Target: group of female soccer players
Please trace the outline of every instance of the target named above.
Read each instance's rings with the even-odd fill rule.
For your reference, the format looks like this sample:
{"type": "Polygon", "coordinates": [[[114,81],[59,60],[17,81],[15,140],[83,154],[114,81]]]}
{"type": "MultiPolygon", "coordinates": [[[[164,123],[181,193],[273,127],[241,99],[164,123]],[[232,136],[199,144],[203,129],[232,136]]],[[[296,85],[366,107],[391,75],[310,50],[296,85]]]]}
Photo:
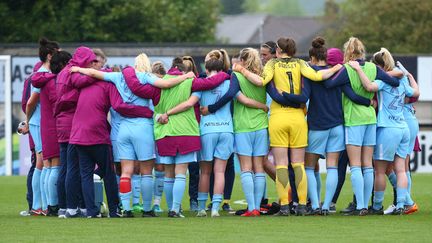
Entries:
{"type": "Polygon", "coordinates": [[[39,55],[41,61],[30,78],[31,84],[25,87],[27,127],[34,142],[37,155],[36,167],[32,180],[33,198],[31,215],[57,215],[61,217],[100,217],[100,208],[95,202],[93,174],[103,178],[108,203],[109,217],[134,217],[133,211],[139,202],[140,196],[133,196],[132,190],[142,191],[142,217],[156,217],[161,210],[160,199],[164,193],[169,217],[183,217],[181,207],[189,164],[198,162],[200,166],[197,217],[207,217],[206,206],[210,189],[210,175],[214,175],[213,192],[210,211],[213,218],[219,216],[219,208],[224,198],[225,176],[227,161],[234,152],[240,161],[242,187],[248,206],[240,216],[259,216],[266,193],[266,173],[275,181],[280,207],[275,215],[326,215],[330,213],[341,172],[337,170],[341,153],[347,152],[356,208],[348,211],[346,215],[382,214],[386,173],[396,190],[397,200],[393,214],[415,213],[417,206],[410,197],[411,179],[409,172],[409,156],[413,150],[418,128],[413,103],[420,94],[413,76],[399,63],[397,68],[390,52],[384,48],[374,54],[370,63],[365,60],[365,48],[359,39],[352,37],[344,44],[344,52],[336,48],[326,49],[324,38],[318,37],[313,40],[309,53],[310,63],[296,57],[296,44],[291,38],[282,38],[262,45],[260,51],[247,47],[239,51],[237,62],[232,65],[225,50],[212,50],[205,57],[205,74],[199,75],[192,57],[176,57],[167,72],[159,61],[152,65],[145,53],[136,56],[134,67],[127,67],[122,70],[103,69],[107,57],[99,50],[79,46],[72,55],[60,49],[58,43],[44,39],[40,41],[39,55]],[[320,204],[320,180],[316,173],[319,158],[326,158],[327,176],[324,203],[320,204]],[[373,193],[372,206],[368,206],[373,193]],[[290,207],[296,200],[296,208],[290,207]]]}

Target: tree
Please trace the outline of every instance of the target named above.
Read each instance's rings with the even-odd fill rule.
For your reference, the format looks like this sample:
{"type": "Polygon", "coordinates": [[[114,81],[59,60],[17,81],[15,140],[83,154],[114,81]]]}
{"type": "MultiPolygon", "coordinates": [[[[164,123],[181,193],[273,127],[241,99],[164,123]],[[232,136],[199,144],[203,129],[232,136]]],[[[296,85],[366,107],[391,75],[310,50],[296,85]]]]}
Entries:
{"type": "Polygon", "coordinates": [[[353,0],[349,0],[341,4],[339,14],[332,20],[332,16],[326,16],[330,24],[326,31],[325,35],[333,46],[342,47],[343,43],[351,36],[357,37],[363,41],[369,53],[377,51],[382,47],[386,47],[393,53],[428,53],[432,52],[432,46],[430,42],[432,30],[432,1],[420,0],[413,0],[409,1],[399,0],[380,0],[382,1],[368,0],[359,1],[353,0]]]}
{"type": "Polygon", "coordinates": [[[137,0],[133,1],[125,0],[44,0],[32,1],[18,0],[8,0],[0,2],[0,42],[35,42],[41,35],[60,42],[187,42],[214,42],[214,33],[220,10],[220,4],[218,0],[137,0]]]}

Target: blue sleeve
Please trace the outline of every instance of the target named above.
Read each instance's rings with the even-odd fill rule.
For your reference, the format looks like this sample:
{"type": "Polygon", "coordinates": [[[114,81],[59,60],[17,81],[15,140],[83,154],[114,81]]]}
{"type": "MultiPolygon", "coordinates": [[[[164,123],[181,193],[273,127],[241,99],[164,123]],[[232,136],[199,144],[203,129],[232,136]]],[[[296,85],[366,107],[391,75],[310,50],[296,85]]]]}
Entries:
{"type": "Polygon", "coordinates": [[[375,80],[374,83],[376,83],[378,86],[378,90],[382,90],[384,88],[385,84],[383,81],[379,80],[375,80]]]}
{"type": "Polygon", "coordinates": [[[191,96],[195,96],[199,98],[200,99],[201,99],[202,93],[203,92],[192,92],[191,96]]]}
{"type": "Polygon", "coordinates": [[[399,80],[396,78],[392,77],[385,72],[380,68],[377,65],[377,75],[375,79],[377,79],[381,80],[386,83],[394,87],[398,87],[399,85],[399,80]]]}
{"type": "Polygon", "coordinates": [[[148,84],[154,85],[155,81],[159,79],[158,77],[153,74],[145,72],[138,72],[136,73],[138,80],[139,78],[140,83],[145,84],[150,83],[148,84]]]}
{"type": "Polygon", "coordinates": [[[32,85],[31,86],[31,92],[34,93],[40,93],[40,88],[37,88],[32,85]]]}
{"type": "Polygon", "coordinates": [[[362,96],[356,94],[352,88],[350,84],[347,84],[342,87],[342,92],[352,101],[357,104],[365,106],[370,106],[370,100],[362,96]]]}
{"type": "Polygon", "coordinates": [[[114,83],[116,86],[121,82],[122,78],[122,73],[120,72],[105,72],[103,78],[106,82],[107,81],[114,83]]]}
{"type": "Polygon", "coordinates": [[[291,94],[284,92],[283,91],[283,96],[287,99],[293,102],[300,103],[305,103],[308,101],[311,91],[310,81],[307,79],[302,78],[302,87],[301,94],[299,95],[295,94],[291,94]]]}
{"type": "Polygon", "coordinates": [[[348,73],[345,67],[343,67],[335,74],[324,82],[325,87],[328,88],[332,88],[343,85],[350,82],[349,78],[348,73]]]}
{"type": "Polygon", "coordinates": [[[412,97],[414,93],[414,89],[410,86],[408,82],[409,82],[407,78],[405,77],[402,79],[401,80],[402,84],[404,85],[405,93],[407,97],[412,97]]]}
{"type": "Polygon", "coordinates": [[[229,90],[214,104],[208,106],[208,109],[210,113],[214,113],[215,112],[221,108],[235,97],[238,91],[239,93],[240,89],[240,88],[238,80],[235,74],[233,74],[232,76],[231,74],[230,85],[229,90]]]}
{"type": "Polygon", "coordinates": [[[293,107],[294,108],[299,108],[300,106],[299,104],[295,103],[292,102],[288,100],[276,90],[273,80],[266,85],[266,92],[268,93],[272,100],[280,104],[280,105],[293,107]]]}

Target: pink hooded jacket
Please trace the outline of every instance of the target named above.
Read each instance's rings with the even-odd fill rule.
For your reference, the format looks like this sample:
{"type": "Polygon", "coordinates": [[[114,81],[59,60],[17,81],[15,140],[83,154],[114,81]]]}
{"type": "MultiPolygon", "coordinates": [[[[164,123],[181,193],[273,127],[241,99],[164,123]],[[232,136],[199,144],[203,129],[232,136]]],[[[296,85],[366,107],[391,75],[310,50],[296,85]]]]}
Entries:
{"type": "Polygon", "coordinates": [[[72,125],[72,122],[79,96],[79,89],[88,86],[95,82],[97,80],[88,76],[77,73],[70,73],[70,69],[72,66],[87,67],[96,59],[96,56],[91,49],[83,46],[77,48],[68,64],[57,76],[56,90],[57,98],[54,115],[56,116],[57,133],[58,143],[69,142],[69,138],[72,125]]]}

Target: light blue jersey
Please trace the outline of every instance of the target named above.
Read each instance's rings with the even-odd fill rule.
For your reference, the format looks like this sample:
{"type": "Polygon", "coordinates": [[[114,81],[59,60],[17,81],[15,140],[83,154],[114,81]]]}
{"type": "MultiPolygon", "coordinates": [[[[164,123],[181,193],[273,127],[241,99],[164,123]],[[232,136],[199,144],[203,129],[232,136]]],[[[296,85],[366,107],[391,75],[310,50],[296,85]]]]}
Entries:
{"type": "MultiPolygon", "coordinates": [[[[38,101],[33,113],[29,121],[29,124],[40,126],[41,114],[40,101],[38,101]]],[[[31,93],[40,93],[40,89],[39,88],[35,88],[32,84],[31,87],[31,93]]],[[[49,70],[42,66],[38,69],[37,73],[38,72],[50,72],[49,70]]]]}
{"type": "Polygon", "coordinates": [[[414,91],[409,85],[406,76],[400,80],[400,85],[397,87],[393,87],[387,84],[380,80],[375,81],[379,88],[378,97],[378,112],[377,127],[397,127],[402,128],[407,126],[405,121],[403,112],[404,108],[404,102],[405,96],[411,97],[414,91]]]}
{"type": "Polygon", "coordinates": [[[115,141],[116,140],[117,140],[118,133],[121,121],[121,115],[112,108],[110,108],[111,123],[110,121],[111,128],[110,139],[115,141]]]}
{"type": "MultiPolygon", "coordinates": [[[[231,114],[230,107],[231,103],[229,102],[220,109],[214,113],[206,116],[201,116],[200,127],[200,131],[201,135],[212,133],[233,133],[232,115],[231,114]]],[[[200,100],[200,106],[207,106],[215,103],[229,90],[230,80],[225,80],[224,82],[214,89],[212,90],[201,92],[195,92],[191,95],[198,97],[200,100]]]]}
{"type": "MultiPolygon", "coordinates": [[[[104,74],[104,80],[114,83],[122,98],[125,103],[142,106],[149,107],[150,103],[150,100],[141,98],[132,93],[132,92],[127,85],[121,72],[110,72],[104,74]]],[[[137,124],[147,123],[148,124],[153,124],[153,119],[149,118],[127,118],[122,116],[122,121],[126,121],[130,123],[137,124]]],[[[144,73],[136,73],[142,84],[148,83],[153,84],[157,77],[150,74],[144,73]]]]}

